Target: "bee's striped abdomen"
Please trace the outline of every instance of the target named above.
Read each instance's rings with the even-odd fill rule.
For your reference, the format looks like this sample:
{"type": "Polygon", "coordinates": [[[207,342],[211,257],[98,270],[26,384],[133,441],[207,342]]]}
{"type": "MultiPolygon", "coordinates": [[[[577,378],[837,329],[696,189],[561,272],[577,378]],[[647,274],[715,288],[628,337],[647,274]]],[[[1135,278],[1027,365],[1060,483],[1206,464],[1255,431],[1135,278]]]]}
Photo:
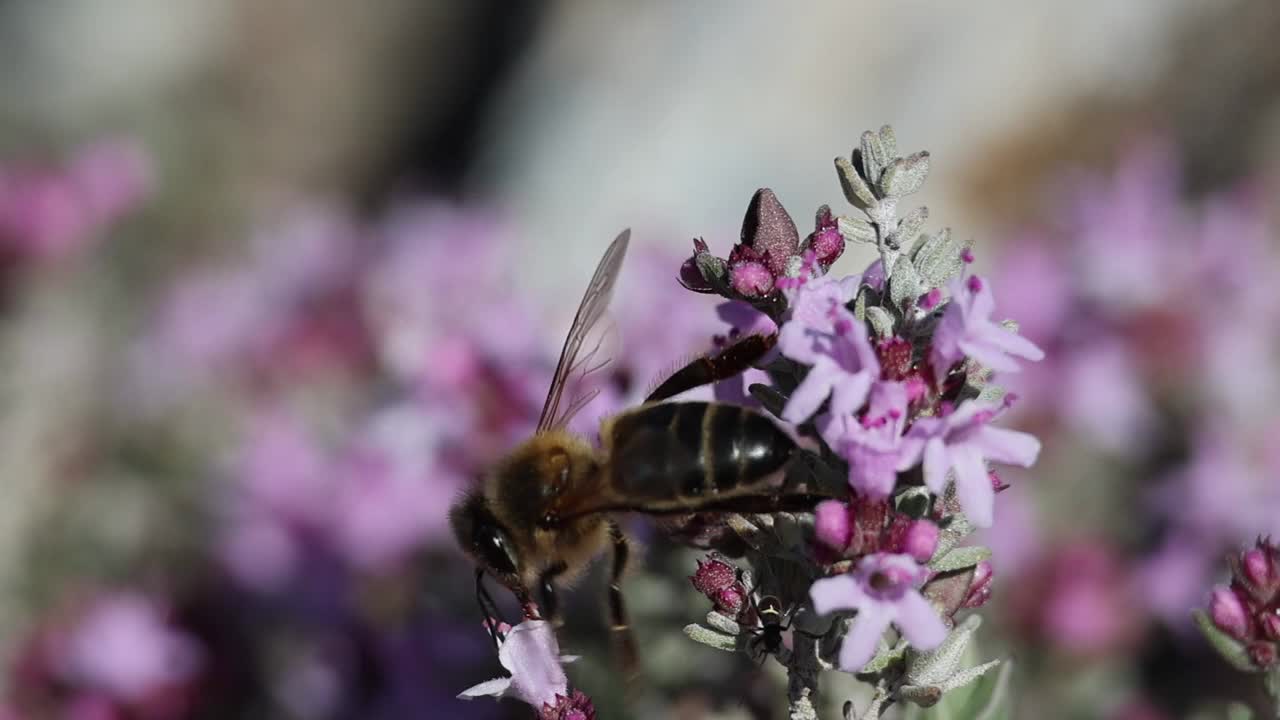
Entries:
{"type": "Polygon", "coordinates": [[[753,411],[738,406],[700,402],[679,402],[647,405],[617,416],[608,427],[606,441],[611,449],[611,485],[616,493],[640,503],[660,504],[670,502],[696,506],[699,501],[706,501],[751,488],[784,466],[794,448],[794,442],[768,419],[753,411]]]}

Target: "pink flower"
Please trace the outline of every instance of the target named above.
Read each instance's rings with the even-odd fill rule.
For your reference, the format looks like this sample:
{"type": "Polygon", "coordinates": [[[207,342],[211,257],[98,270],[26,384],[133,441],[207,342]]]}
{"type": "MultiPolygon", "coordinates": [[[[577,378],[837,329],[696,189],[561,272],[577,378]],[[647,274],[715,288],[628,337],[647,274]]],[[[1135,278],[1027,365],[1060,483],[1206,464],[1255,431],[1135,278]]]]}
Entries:
{"type": "Polygon", "coordinates": [[[885,498],[891,493],[896,483],[898,471],[909,469],[918,460],[918,451],[912,452],[912,447],[904,443],[902,434],[906,423],[908,399],[905,384],[893,382],[878,382],[871,388],[868,409],[865,416],[825,414],[818,419],[817,426],[826,443],[849,463],[849,484],[861,494],[873,500],[885,498]]]}
{"type": "Polygon", "coordinates": [[[567,678],[560,663],[573,659],[560,656],[555,634],[548,622],[540,620],[527,620],[512,628],[502,640],[499,649],[499,661],[511,676],[492,679],[469,688],[458,695],[459,699],[472,699],[483,696],[503,697],[512,696],[540,710],[545,705],[556,706],[560,697],[568,696],[567,678]]]}
{"type": "Polygon", "coordinates": [[[783,410],[783,419],[793,423],[803,422],[813,414],[827,397],[831,396],[830,412],[836,415],[852,414],[862,406],[874,380],[880,373],[879,362],[868,338],[866,327],[845,306],[856,290],[859,278],[854,276],[838,282],[827,277],[806,282],[795,292],[789,317],[780,330],[778,348],[784,356],[811,366],[805,378],[792,394],[783,410]]]}
{"type": "Polygon", "coordinates": [[[539,712],[538,720],[596,720],[596,711],[590,698],[580,691],[575,690],[568,696],[557,695],[555,704],[545,704],[539,712]]]}
{"type": "Polygon", "coordinates": [[[66,679],[123,701],[137,701],[159,688],[188,680],[198,671],[202,661],[202,651],[192,638],[172,628],[165,619],[163,610],[150,598],[130,591],[99,598],[73,631],[60,658],[62,673],[66,679]]]}
{"type": "Polygon", "coordinates": [[[928,578],[928,570],[909,556],[880,553],[864,557],[852,573],[821,579],[815,582],[810,593],[815,612],[825,614],[838,610],[858,610],[857,614],[840,650],[839,665],[845,672],[858,672],[875,654],[878,642],[890,623],[895,624],[914,648],[927,651],[936,648],[947,636],[947,627],[936,611],[916,588],[928,578]]]}
{"type": "Polygon", "coordinates": [[[943,378],[954,364],[968,357],[995,371],[1015,372],[1020,368],[1010,355],[1036,361],[1043,359],[1044,353],[1029,340],[1003,327],[990,318],[994,308],[994,300],[988,285],[976,274],[963,281],[956,279],[950,285],[951,299],[935,331],[930,357],[938,382],[943,378]]]}
{"type": "Polygon", "coordinates": [[[993,519],[994,489],[986,468],[986,461],[1006,463],[1028,467],[1036,461],[1040,448],[1040,442],[1031,434],[988,426],[999,408],[969,400],[944,418],[926,417],[917,419],[908,433],[910,448],[923,454],[924,482],[933,493],[941,495],[945,489],[948,471],[954,470],[957,495],[962,509],[969,520],[979,527],[990,527],[993,519]]]}

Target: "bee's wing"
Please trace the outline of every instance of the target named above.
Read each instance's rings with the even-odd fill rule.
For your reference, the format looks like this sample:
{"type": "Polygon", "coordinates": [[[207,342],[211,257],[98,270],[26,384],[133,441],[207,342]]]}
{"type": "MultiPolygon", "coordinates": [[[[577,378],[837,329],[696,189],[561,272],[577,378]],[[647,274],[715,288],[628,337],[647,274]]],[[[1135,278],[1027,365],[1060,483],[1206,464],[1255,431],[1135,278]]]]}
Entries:
{"type": "Polygon", "coordinates": [[[607,309],[629,243],[630,229],[621,232],[610,245],[600,261],[578,308],[572,325],[566,338],[537,427],[538,431],[564,427],[576,412],[588,403],[598,391],[588,391],[571,399],[568,403],[561,403],[566,387],[585,388],[584,377],[605,367],[612,359],[604,345],[604,338],[593,333],[607,309]],[[595,337],[592,342],[587,342],[590,335],[595,337]]]}

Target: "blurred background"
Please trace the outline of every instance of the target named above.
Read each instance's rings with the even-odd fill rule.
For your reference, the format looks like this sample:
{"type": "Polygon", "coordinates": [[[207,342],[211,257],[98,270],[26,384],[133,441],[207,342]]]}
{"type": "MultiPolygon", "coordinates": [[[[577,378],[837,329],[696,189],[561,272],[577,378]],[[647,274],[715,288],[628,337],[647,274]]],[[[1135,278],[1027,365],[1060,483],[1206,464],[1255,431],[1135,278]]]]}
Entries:
{"type": "MultiPolygon", "coordinates": [[[[447,536],[446,508],[492,458],[532,428],[570,315],[604,245],[623,227],[633,227],[633,249],[615,305],[626,356],[596,414],[632,402],[657,376],[725,331],[711,299],[682,291],[673,279],[695,236],[725,254],[755,188],[771,186],[802,228],[820,203],[847,213],[831,164],[864,130],[892,123],[902,149],[933,152],[933,173],[920,198],[932,220],[974,240],[980,270],[992,275],[998,307],[1050,356],[1012,382],[1022,398],[1013,423],[1036,432],[1046,445],[1038,467],[1006,476],[993,531],[995,582],[979,655],[1012,657],[1018,717],[1218,718],[1228,697],[1258,703],[1256,680],[1227,669],[1191,630],[1188,613],[1224,575],[1223,553],[1260,534],[1280,533],[1280,241],[1275,218],[1280,146],[1280,6],[1270,0],[1007,3],[827,2],[784,11],[774,3],[414,2],[195,0],[0,0],[0,684],[0,718],[527,718],[521,704],[454,700],[460,690],[501,673],[474,606],[470,567],[447,536]]],[[[605,717],[780,718],[779,670],[690,643],[678,630],[707,609],[687,581],[696,557],[640,527],[646,558],[627,586],[642,639],[647,689],[627,702],[609,665],[598,576],[570,595],[565,646],[591,659],[570,671],[605,717]]],[[[857,683],[831,676],[829,699],[837,709],[857,683]]],[[[849,251],[836,270],[858,273],[871,257],[849,251]]]]}

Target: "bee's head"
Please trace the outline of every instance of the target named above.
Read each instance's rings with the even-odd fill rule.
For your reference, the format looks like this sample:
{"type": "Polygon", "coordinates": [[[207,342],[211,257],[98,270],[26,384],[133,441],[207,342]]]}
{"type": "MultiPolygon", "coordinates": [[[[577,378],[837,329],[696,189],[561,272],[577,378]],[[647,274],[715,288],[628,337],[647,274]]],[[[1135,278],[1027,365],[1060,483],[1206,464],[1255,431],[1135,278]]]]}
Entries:
{"type": "Polygon", "coordinates": [[[497,579],[510,587],[516,587],[519,582],[519,560],[517,551],[509,532],[496,517],[482,494],[474,491],[456,504],[450,512],[450,524],[456,540],[463,551],[497,579]]]}

